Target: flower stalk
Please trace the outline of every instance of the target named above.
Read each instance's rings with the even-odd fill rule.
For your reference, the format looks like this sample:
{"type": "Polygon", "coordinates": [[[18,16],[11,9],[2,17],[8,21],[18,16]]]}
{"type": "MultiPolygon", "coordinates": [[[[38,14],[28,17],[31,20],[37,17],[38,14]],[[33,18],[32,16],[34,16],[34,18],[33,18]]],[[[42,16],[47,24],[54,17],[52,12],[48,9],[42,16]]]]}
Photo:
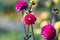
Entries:
{"type": "Polygon", "coordinates": [[[33,40],[35,40],[34,32],[33,25],[31,25],[32,32],[33,38],[33,40]]]}
{"type": "MultiPolygon", "coordinates": [[[[24,26],[24,40],[28,40],[26,28],[25,24],[23,22],[24,26]]],[[[22,17],[23,19],[24,12],[23,8],[22,11],[22,17]]]]}

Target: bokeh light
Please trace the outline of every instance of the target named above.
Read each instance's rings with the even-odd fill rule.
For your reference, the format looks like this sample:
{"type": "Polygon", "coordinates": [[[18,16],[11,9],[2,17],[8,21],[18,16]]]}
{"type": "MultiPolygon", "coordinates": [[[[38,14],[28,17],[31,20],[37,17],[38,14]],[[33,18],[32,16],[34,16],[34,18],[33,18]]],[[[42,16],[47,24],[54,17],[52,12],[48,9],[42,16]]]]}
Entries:
{"type": "Polygon", "coordinates": [[[57,31],[60,27],[60,21],[59,21],[55,23],[54,26],[56,29],[57,31]]]}
{"type": "Polygon", "coordinates": [[[49,13],[45,11],[43,11],[42,13],[41,11],[40,17],[42,20],[47,19],[49,15],[49,13]]]}
{"type": "Polygon", "coordinates": [[[49,1],[46,1],[45,4],[46,7],[50,7],[50,5],[51,5],[49,1]]]}

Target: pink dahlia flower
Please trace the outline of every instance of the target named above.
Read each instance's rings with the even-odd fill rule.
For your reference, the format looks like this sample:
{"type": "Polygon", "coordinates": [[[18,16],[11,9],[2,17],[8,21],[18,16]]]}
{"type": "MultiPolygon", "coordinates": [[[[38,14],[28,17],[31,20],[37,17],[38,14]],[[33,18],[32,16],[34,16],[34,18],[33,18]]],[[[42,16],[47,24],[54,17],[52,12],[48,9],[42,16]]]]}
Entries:
{"type": "Polygon", "coordinates": [[[45,38],[47,40],[51,40],[55,37],[56,33],[56,31],[54,27],[50,24],[46,25],[42,28],[42,29],[41,33],[43,38],[45,38]]]}
{"type": "Polygon", "coordinates": [[[27,9],[28,7],[28,3],[24,1],[20,1],[18,2],[17,2],[15,6],[15,10],[19,12],[20,11],[23,9],[27,9]]]}
{"type": "Polygon", "coordinates": [[[24,23],[29,26],[30,25],[35,24],[36,18],[34,14],[26,14],[24,18],[24,23]]]}

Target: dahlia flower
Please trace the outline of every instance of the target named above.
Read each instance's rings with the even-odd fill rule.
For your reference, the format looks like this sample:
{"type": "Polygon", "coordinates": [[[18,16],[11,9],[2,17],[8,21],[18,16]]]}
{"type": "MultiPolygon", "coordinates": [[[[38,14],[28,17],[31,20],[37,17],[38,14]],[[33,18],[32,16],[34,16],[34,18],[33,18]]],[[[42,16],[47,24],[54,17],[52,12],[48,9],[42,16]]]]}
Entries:
{"type": "Polygon", "coordinates": [[[29,26],[30,25],[35,24],[36,19],[35,15],[31,13],[32,14],[26,14],[24,17],[24,23],[29,26]]]}
{"type": "Polygon", "coordinates": [[[41,33],[42,37],[46,39],[47,40],[51,40],[55,37],[56,33],[56,31],[54,27],[50,24],[46,24],[48,25],[45,25],[42,29],[41,33]]]}
{"type": "Polygon", "coordinates": [[[20,11],[24,9],[27,9],[28,7],[28,3],[24,1],[20,1],[18,2],[17,2],[15,6],[15,10],[19,12],[20,11]]]}

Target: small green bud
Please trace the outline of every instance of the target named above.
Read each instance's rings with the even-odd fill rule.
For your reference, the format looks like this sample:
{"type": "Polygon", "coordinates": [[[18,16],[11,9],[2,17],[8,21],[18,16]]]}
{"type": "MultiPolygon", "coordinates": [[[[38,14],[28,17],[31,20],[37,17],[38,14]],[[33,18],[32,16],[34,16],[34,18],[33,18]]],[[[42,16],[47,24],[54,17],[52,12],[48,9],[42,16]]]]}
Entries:
{"type": "Polygon", "coordinates": [[[55,14],[58,14],[59,12],[60,11],[56,8],[53,9],[55,10],[53,10],[55,14]]]}
{"type": "Polygon", "coordinates": [[[33,1],[30,2],[32,3],[30,4],[35,5],[35,2],[33,1]]]}
{"type": "Polygon", "coordinates": [[[29,14],[31,12],[29,8],[28,11],[29,14]]]}

